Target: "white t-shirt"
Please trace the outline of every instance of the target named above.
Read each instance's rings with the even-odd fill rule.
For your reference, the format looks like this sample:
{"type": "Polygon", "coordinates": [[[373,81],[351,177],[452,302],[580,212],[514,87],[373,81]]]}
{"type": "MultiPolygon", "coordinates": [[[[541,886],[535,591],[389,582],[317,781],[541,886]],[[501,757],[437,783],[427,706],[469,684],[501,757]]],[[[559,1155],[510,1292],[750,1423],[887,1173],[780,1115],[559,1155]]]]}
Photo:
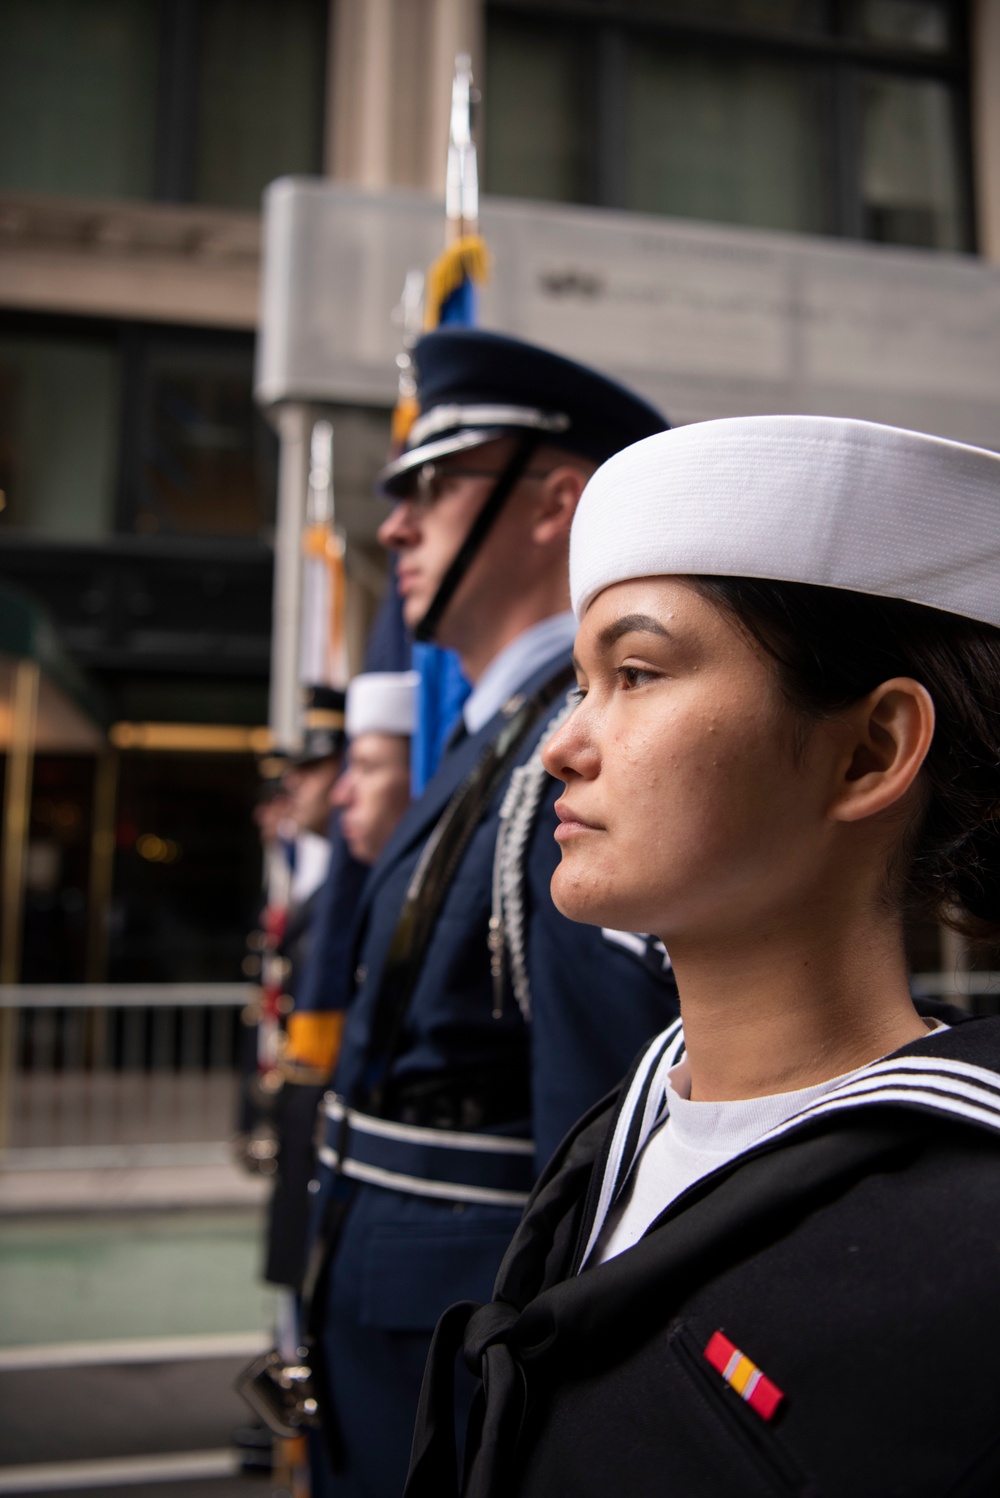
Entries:
{"type": "MultiPolygon", "coordinates": [[[[619,1204],[612,1209],[595,1246],[591,1262],[600,1264],[628,1249],[640,1240],[654,1220],[685,1190],[738,1155],[751,1149],[763,1136],[849,1079],[854,1071],[803,1089],[746,1100],[718,1102],[697,1102],[690,1100],[690,1075],[684,1059],[667,1074],[667,1118],[651,1133],[633,1170],[631,1182],[619,1204]]],[[[928,1023],[931,1031],[949,1028],[942,1021],[928,1023]]]]}
{"type": "Polygon", "coordinates": [[[297,836],[295,847],[295,861],[290,890],[290,900],[293,905],[304,903],[322,884],[328,871],[331,853],[331,844],[327,838],[305,830],[297,836]]]}

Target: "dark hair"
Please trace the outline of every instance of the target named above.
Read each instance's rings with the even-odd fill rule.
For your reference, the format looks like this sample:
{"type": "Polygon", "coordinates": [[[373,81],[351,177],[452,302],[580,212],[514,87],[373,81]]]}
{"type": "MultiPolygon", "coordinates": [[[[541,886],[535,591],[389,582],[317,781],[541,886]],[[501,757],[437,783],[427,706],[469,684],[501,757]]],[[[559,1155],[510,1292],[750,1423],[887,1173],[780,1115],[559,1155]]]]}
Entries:
{"type": "Polygon", "coordinates": [[[903,903],[909,911],[930,917],[977,939],[995,939],[1000,933],[1000,629],[908,602],[809,584],[708,576],[692,579],[700,594],[729,612],[777,664],[780,687],[795,710],[810,719],[846,708],[892,676],[912,676],[928,690],[936,709],[936,730],[922,773],[926,789],[925,806],[908,843],[908,865],[901,870],[903,903]]]}

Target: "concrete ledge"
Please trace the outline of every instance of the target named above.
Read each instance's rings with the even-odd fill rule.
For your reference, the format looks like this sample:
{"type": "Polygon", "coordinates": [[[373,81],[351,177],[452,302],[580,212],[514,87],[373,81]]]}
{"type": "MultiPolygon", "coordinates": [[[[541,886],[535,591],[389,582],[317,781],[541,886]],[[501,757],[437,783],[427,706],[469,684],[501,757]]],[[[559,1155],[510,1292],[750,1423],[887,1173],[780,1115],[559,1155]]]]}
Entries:
{"type": "Polygon", "coordinates": [[[247,1175],[233,1163],[202,1164],[151,1164],[140,1167],[53,1169],[0,1169],[0,1215],[100,1211],[145,1210],[184,1207],[216,1208],[261,1206],[270,1196],[270,1181],[247,1175]]]}

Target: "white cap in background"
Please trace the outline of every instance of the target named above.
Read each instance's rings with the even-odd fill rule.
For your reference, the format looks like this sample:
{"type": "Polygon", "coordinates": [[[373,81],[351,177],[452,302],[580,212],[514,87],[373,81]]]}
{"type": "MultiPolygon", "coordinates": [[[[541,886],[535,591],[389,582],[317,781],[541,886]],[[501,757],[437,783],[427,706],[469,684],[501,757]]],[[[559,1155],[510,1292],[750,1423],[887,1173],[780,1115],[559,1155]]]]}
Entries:
{"type": "Polygon", "coordinates": [[[348,686],[346,708],[346,733],[352,739],[366,733],[378,733],[410,737],[415,730],[417,715],[417,693],[420,677],[417,671],[402,672],[371,672],[356,676],[348,686]]]}

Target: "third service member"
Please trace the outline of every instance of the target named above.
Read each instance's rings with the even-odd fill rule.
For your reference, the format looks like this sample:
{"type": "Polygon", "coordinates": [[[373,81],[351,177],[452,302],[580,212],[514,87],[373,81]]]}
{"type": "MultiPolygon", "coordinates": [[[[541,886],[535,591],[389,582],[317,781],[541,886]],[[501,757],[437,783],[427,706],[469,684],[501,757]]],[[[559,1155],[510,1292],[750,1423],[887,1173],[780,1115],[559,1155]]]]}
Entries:
{"type": "Polygon", "coordinates": [[[555,910],[548,890],[558,851],[553,839],[555,783],[540,764],[540,739],[566,708],[574,627],[567,582],[569,530],[582,489],[597,465],[623,447],[666,426],[663,416],[636,395],[590,369],[520,341],[471,329],[425,335],[415,348],[421,410],[404,453],[381,474],[381,490],[395,503],[379,537],[395,554],[405,621],[416,637],[454,648],[473,689],[434,779],[404,817],[370,874],[358,915],[355,986],[327,1113],[312,1265],[326,1261],[310,1301],[310,1328],[322,1338],[318,1363],[334,1494],[397,1498],[403,1484],[423,1368],[433,1327],[444,1308],[460,1298],[487,1295],[532,1183],[574,1117],[603,1096],[643,1043],[676,1012],[675,991],[663,952],[640,935],[575,927],[555,910]]]}
{"type": "Polygon", "coordinates": [[[368,672],[355,677],[348,688],[346,718],[350,749],[348,766],[332,790],[331,805],[340,812],[340,829],[352,856],[363,864],[374,864],[409,804],[411,780],[410,743],[415,724],[419,675],[412,672],[368,672]]]}

